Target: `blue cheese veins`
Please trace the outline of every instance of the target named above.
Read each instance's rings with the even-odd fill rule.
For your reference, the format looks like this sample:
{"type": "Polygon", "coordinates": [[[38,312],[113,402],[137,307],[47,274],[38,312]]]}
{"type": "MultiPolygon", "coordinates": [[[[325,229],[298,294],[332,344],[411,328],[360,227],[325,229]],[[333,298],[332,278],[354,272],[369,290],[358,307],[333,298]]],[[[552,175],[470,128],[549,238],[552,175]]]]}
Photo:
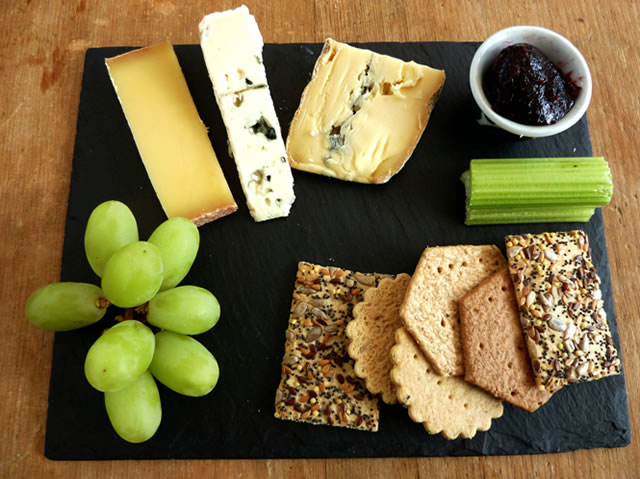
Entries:
{"type": "Polygon", "coordinates": [[[237,9],[206,15],[200,23],[201,45],[205,61],[228,136],[230,153],[235,161],[250,213],[256,222],[287,216],[294,201],[293,179],[280,127],[271,96],[262,57],[263,41],[255,19],[243,5],[237,9]]]}

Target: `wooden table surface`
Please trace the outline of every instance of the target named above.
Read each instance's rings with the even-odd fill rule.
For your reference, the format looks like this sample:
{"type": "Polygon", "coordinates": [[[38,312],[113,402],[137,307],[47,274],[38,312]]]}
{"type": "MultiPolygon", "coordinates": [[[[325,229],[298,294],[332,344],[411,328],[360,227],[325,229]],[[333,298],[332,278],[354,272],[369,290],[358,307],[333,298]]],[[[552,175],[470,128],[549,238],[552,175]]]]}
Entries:
{"type": "MultiPolygon", "coordinates": [[[[0,477],[213,477],[369,477],[495,477],[636,477],[640,468],[640,447],[636,441],[626,448],[589,450],[549,455],[498,457],[382,459],[59,462],[48,461],[43,455],[53,334],[32,327],[23,316],[24,303],[32,289],[59,280],[63,238],[84,54],[88,47],[150,44],[167,39],[177,44],[199,43],[197,25],[203,14],[239,5],[230,1],[127,0],[113,1],[71,0],[3,0],[0,10],[0,156],[3,166],[0,175],[0,388],[0,477]]],[[[503,27],[521,24],[540,25],[562,33],[577,45],[591,66],[595,90],[588,113],[594,154],[606,156],[613,172],[615,191],[612,203],[604,209],[615,303],[620,332],[633,431],[637,431],[640,419],[636,405],[640,399],[640,360],[635,330],[640,328],[640,296],[638,292],[640,272],[640,162],[637,155],[640,119],[639,4],[633,0],[609,2],[599,0],[531,1],[466,0],[412,1],[247,0],[247,4],[257,20],[266,43],[320,42],[329,36],[347,42],[378,41],[480,41],[503,27]]]]}

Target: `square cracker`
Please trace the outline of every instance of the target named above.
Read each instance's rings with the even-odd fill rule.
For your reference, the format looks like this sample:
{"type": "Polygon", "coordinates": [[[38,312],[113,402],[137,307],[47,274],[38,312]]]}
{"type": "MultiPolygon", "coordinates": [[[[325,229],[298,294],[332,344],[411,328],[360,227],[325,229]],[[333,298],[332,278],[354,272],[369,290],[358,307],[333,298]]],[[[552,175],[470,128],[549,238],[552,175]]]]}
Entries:
{"type": "Polygon", "coordinates": [[[621,362],[610,333],[600,287],[600,281],[592,261],[588,237],[583,231],[575,230],[567,232],[552,232],[537,234],[512,235],[505,238],[510,271],[520,309],[520,320],[538,386],[554,391],[566,384],[588,381],[619,373],[621,369],[621,362]]]}
{"type": "Polygon", "coordinates": [[[463,374],[463,356],[460,338],[458,312],[458,301],[485,278],[500,268],[506,266],[506,262],[499,249],[494,245],[459,245],[457,246],[431,247],[425,249],[409,284],[405,298],[400,310],[400,314],[404,325],[414,338],[438,374],[446,376],[459,376],[463,374]]]}
{"type": "Polygon", "coordinates": [[[493,274],[460,300],[459,309],[461,324],[461,337],[464,354],[465,380],[476,385],[495,396],[532,413],[551,397],[551,392],[537,389],[523,336],[515,294],[507,267],[493,274]]]}
{"type": "Polygon", "coordinates": [[[353,319],[352,313],[354,306],[362,301],[365,290],[377,286],[380,279],[392,276],[373,273],[361,273],[333,267],[325,267],[300,261],[295,283],[286,338],[281,380],[276,392],[274,417],[281,419],[352,428],[377,432],[379,421],[378,399],[367,391],[363,380],[354,374],[354,362],[347,353],[346,325],[353,319]]]}
{"type": "Polygon", "coordinates": [[[500,417],[503,413],[502,402],[481,389],[465,381],[460,377],[443,377],[436,374],[431,365],[409,333],[403,328],[398,328],[395,335],[395,344],[391,350],[391,359],[393,366],[391,373],[391,379],[396,386],[398,401],[408,409],[409,416],[413,421],[422,423],[427,431],[432,434],[441,433],[446,439],[454,439],[459,436],[467,438],[473,437],[477,431],[485,431],[490,428],[492,419],[500,417]]]}

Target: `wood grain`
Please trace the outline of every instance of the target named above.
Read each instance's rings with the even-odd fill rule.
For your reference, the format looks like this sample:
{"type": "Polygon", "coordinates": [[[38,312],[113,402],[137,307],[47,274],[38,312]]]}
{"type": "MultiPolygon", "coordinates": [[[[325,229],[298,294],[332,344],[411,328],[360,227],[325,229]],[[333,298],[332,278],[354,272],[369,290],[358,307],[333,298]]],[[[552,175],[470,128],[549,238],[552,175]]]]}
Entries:
{"type": "MultiPolygon", "coordinates": [[[[603,449],[551,455],[501,457],[323,460],[52,462],[43,457],[48,385],[54,335],[29,326],[23,315],[23,304],[32,289],[59,279],[65,217],[84,54],[89,46],[144,45],[168,39],[175,43],[198,43],[197,23],[204,14],[237,6],[237,2],[224,1],[130,0],[113,1],[69,0],[18,0],[4,3],[0,17],[0,232],[0,317],[3,323],[0,338],[0,477],[8,477],[220,477],[442,477],[576,477],[635,477],[640,467],[640,446],[636,443],[621,449],[603,449]]],[[[481,40],[503,27],[519,24],[540,25],[562,33],[576,44],[591,65],[595,91],[588,111],[594,154],[606,156],[614,174],[615,192],[611,205],[604,210],[615,302],[619,323],[633,431],[637,430],[640,419],[634,406],[639,400],[640,359],[635,331],[640,329],[640,297],[637,293],[640,275],[640,162],[637,155],[640,119],[639,2],[630,1],[605,2],[597,0],[533,1],[384,1],[258,0],[246,2],[256,17],[266,42],[321,42],[327,35],[343,41],[380,41],[481,40]]]]}

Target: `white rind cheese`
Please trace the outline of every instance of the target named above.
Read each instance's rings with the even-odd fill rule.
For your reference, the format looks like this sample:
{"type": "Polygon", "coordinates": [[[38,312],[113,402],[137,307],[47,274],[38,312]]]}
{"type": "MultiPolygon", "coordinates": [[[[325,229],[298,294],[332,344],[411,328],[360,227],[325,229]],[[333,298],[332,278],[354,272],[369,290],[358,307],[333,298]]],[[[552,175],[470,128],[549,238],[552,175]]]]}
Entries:
{"type": "Polygon", "coordinates": [[[243,5],[235,10],[209,14],[200,22],[201,46],[218,105],[228,134],[230,152],[234,158],[250,212],[256,222],[288,215],[295,198],[293,190],[293,178],[288,161],[280,127],[271,96],[262,59],[263,41],[254,18],[243,5]]]}

